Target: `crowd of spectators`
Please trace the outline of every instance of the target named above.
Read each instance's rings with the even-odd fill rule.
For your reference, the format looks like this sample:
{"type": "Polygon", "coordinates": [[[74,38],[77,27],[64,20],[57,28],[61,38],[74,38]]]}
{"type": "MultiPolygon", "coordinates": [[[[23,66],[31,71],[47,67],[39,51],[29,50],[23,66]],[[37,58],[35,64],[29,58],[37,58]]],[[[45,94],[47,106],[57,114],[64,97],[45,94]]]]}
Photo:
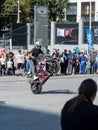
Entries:
{"type": "Polygon", "coordinates": [[[23,76],[24,74],[24,69],[25,59],[24,55],[20,49],[18,52],[19,53],[15,55],[14,52],[11,51],[9,47],[6,51],[4,50],[0,56],[0,74],[1,76],[8,75],[17,75],[15,74],[23,76]]]}
{"type": "Polygon", "coordinates": [[[78,74],[96,74],[94,73],[98,74],[98,51],[93,48],[91,48],[91,53],[89,54],[88,55],[87,50],[76,52],[76,50],[75,49],[71,50],[73,51],[65,49],[60,55],[59,49],[54,49],[52,54],[54,58],[58,60],[60,64],[60,74],[63,75],[78,74]]]}
{"type": "MultiPolygon", "coordinates": [[[[82,51],[78,52],[77,53],[75,49],[71,50],[73,51],[65,49],[61,54],[59,50],[60,49],[53,49],[53,52],[49,55],[52,55],[59,63],[60,64],[59,75],[63,75],[80,74],[94,74],[94,73],[98,74],[98,51],[93,48],[92,47],[90,55],[87,52],[87,50],[82,51]]],[[[20,75],[22,76],[27,75],[30,69],[30,57],[31,53],[28,51],[24,51],[18,50],[16,54],[10,50],[10,48],[8,48],[8,49],[5,53],[5,50],[0,57],[0,74],[1,76],[6,75],[15,75],[19,76],[20,75]]],[[[48,53],[50,52],[48,49],[48,53]]]]}

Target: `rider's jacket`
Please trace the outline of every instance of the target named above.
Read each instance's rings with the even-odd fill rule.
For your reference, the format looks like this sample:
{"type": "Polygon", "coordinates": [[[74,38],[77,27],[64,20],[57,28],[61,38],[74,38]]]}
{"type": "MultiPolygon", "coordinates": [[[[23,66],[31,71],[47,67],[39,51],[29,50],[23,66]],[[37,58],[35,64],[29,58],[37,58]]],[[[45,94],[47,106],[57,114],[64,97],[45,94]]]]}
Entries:
{"type": "Polygon", "coordinates": [[[34,58],[32,59],[36,65],[36,59],[39,55],[40,54],[44,54],[41,49],[37,49],[35,46],[31,51],[33,57],[34,55],[34,58]]]}
{"type": "Polygon", "coordinates": [[[35,46],[31,51],[32,55],[33,56],[37,58],[39,54],[43,54],[43,53],[41,49],[37,49],[35,46]]]}

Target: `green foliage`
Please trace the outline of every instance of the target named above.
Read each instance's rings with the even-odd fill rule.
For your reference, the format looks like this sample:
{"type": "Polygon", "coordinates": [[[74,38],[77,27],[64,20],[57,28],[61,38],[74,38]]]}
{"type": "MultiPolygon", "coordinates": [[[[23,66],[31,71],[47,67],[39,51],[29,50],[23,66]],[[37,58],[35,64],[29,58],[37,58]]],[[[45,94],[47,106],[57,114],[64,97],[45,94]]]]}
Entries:
{"type": "Polygon", "coordinates": [[[3,5],[2,8],[3,6],[2,11],[3,15],[4,14],[3,18],[5,18],[3,20],[5,25],[3,26],[8,27],[12,24],[10,23],[12,23],[16,22],[17,18],[17,1],[15,0],[6,0],[3,5]]]}
{"type": "Polygon", "coordinates": [[[73,23],[67,20],[57,20],[57,23],[62,24],[64,24],[73,23]]]}
{"type": "Polygon", "coordinates": [[[48,6],[49,14],[49,20],[52,21],[56,21],[57,19],[61,19],[62,20],[63,19],[65,14],[64,10],[66,7],[67,9],[69,5],[68,0],[46,0],[48,1],[44,0],[30,0],[30,3],[32,4],[30,4],[32,8],[31,7],[31,11],[33,15],[31,16],[34,16],[34,5],[44,5],[48,6]]]}
{"type": "Polygon", "coordinates": [[[6,0],[3,6],[4,6],[4,12],[7,13],[13,13],[17,12],[17,1],[15,0],[6,0]]]}
{"type": "Polygon", "coordinates": [[[5,0],[0,0],[0,31],[1,29],[5,24],[4,20],[5,18],[3,16],[3,7],[5,0]]]}
{"type": "Polygon", "coordinates": [[[27,23],[30,22],[28,23],[32,22],[32,19],[30,9],[30,5],[29,0],[22,0],[20,3],[20,11],[21,9],[20,16],[20,21],[23,23],[27,23]]]}
{"type": "Polygon", "coordinates": [[[0,14],[2,11],[3,5],[5,1],[6,0],[0,0],[0,14]]]}
{"type": "MultiPolygon", "coordinates": [[[[64,17],[65,13],[64,15],[64,10],[66,7],[67,9],[69,5],[68,0],[20,0],[20,22],[22,23],[33,22],[34,20],[34,6],[37,5],[44,5],[48,6],[49,21],[58,21],[56,20],[62,21],[64,17]]],[[[5,15],[2,18],[2,22],[5,26],[9,26],[12,23],[16,23],[17,21],[18,4],[18,2],[17,4],[18,0],[0,0],[0,13],[2,13],[5,15]]],[[[1,16],[0,18],[1,20],[1,16]]]]}

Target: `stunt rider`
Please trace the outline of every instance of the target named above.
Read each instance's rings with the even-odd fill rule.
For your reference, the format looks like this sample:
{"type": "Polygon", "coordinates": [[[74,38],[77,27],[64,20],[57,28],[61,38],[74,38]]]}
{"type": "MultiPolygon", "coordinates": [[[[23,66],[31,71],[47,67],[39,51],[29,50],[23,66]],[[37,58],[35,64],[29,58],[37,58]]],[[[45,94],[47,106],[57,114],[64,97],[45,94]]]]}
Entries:
{"type": "Polygon", "coordinates": [[[40,54],[44,54],[42,50],[41,49],[41,42],[40,41],[36,41],[35,43],[35,47],[30,51],[29,57],[30,71],[29,70],[28,75],[32,73],[34,79],[35,81],[38,77],[36,75],[36,71],[37,59],[39,55],[40,54]]]}

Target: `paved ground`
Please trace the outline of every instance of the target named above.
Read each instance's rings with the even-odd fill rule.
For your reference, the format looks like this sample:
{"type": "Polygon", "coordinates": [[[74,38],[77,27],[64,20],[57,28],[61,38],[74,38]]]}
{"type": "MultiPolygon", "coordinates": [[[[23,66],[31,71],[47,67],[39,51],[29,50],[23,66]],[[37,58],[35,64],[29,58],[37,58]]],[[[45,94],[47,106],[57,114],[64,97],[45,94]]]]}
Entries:
{"type": "MultiPolygon", "coordinates": [[[[91,78],[95,79],[98,84],[98,76],[96,75],[76,75],[78,76],[71,75],[73,76],[52,77],[49,79],[43,87],[41,94],[35,95],[31,92],[30,87],[30,86],[27,81],[26,77],[9,76],[4,77],[0,77],[0,130],[61,130],[60,123],[60,118],[61,110],[65,102],[71,98],[77,95],[78,87],[82,81],[86,78],[91,78]]],[[[98,104],[98,94],[97,96],[94,103],[98,104]]]]}

